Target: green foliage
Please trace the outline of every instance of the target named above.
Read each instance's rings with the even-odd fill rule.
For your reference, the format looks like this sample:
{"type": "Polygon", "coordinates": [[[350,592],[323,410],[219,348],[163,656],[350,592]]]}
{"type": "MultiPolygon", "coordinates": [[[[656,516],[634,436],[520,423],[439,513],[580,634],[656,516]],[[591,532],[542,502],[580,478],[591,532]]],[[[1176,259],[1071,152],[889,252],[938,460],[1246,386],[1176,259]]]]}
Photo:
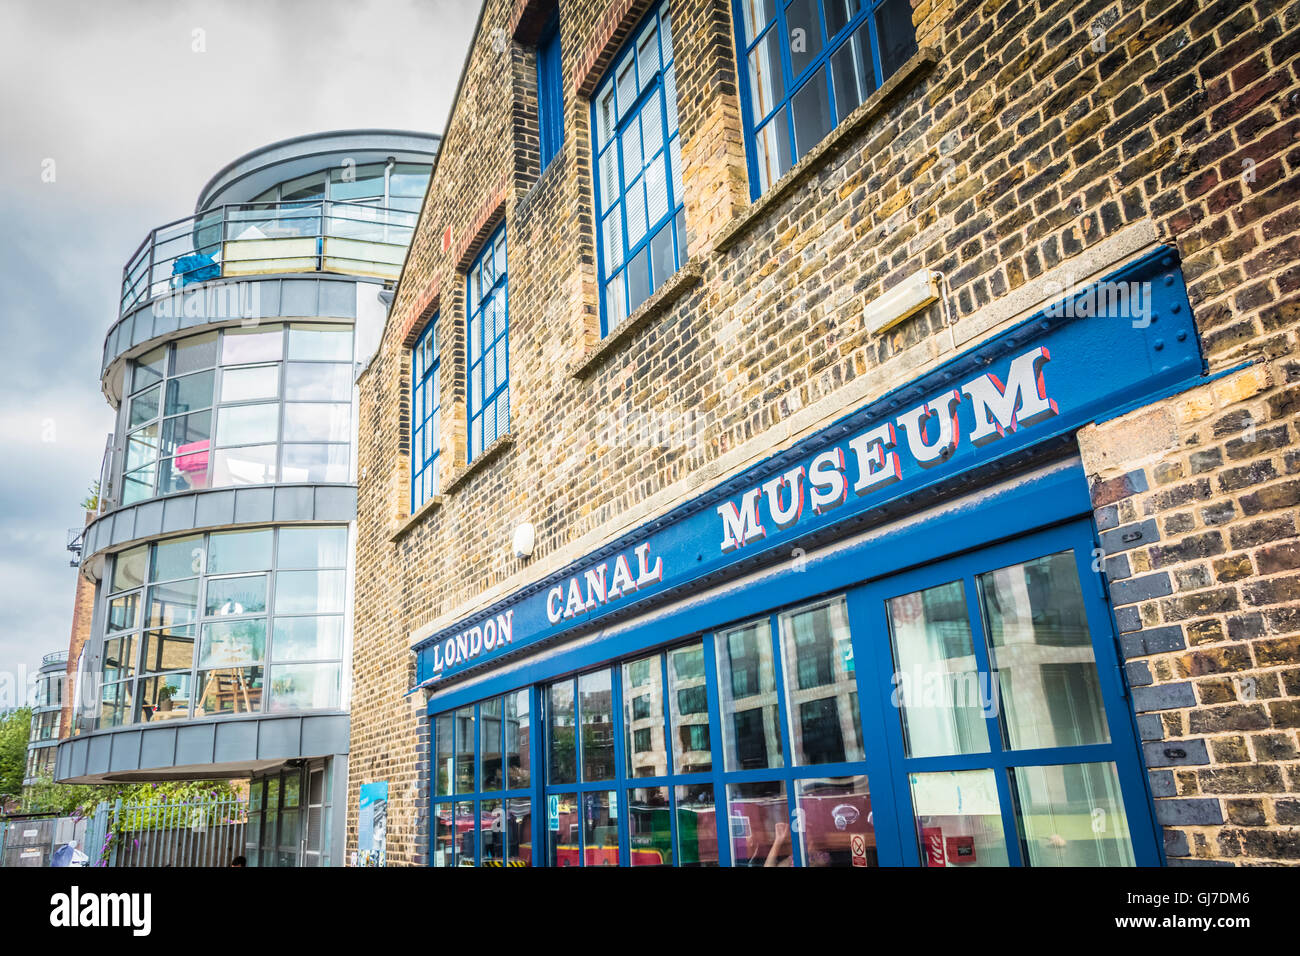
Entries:
{"type": "Polygon", "coordinates": [[[0,798],[19,795],[22,790],[22,783],[26,767],[27,749],[31,727],[31,707],[22,707],[0,714],[0,798]]]}
{"type": "Polygon", "coordinates": [[[97,511],[99,506],[100,488],[100,481],[97,480],[92,482],[89,487],[87,496],[82,500],[81,505],[82,509],[86,511],[97,511]]]}
{"type": "MultiPolygon", "coordinates": [[[[127,807],[172,807],[177,804],[201,800],[232,799],[238,796],[239,789],[228,781],[168,781],[155,783],[88,785],[58,784],[46,778],[27,788],[23,811],[29,813],[49,813],[61,816],[90,816],[100,801],[113,803],[120,799],[127,807]]],[[[161,815],[160,811],[134,811],[121,815],[135,819],[130,828],[137,829],[161,815]]]]}

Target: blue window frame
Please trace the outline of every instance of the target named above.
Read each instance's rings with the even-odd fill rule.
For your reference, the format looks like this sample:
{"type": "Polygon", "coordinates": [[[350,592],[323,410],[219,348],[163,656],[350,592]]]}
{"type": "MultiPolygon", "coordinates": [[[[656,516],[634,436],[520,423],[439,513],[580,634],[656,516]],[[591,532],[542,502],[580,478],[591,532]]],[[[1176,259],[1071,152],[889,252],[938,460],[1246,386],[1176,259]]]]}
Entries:
{"type": "Polygon", "coordinates": [[[498,438],[509,431],[509,377],[507,267],[505,223],[502,224],[483,247],[470,269],[467,278],[467,335],[469,346],[469,461],[473,460],[498,438]]]}
{"type": "MultiPolygon", "coordinates": [[[[867,864],[941,866],[1155,865],[1160,862],[1158,838],[1103,589],[1091,567],[1095,538],[1090,521],[1083,518],[716,628],[693,641],[640,650],[619,641],[614,664],[602,642],[558,656],[550,665],[563,678],[534,687],[533,769],[534,843],[547,865],[844,866],[867,864]]],[[[454,755],[435,751],[435,800],[461,800],[449,780],[471,787],[472,770],[456,774],[454,755]]],[[[475,712],[467,691],[444,698],[457,714],[475,712]]],[[[668,619],[647,627],[645,640],[675,625],[668,619]]],[[[482,686],[492,692],[513,679],[505,675],[482,686]]]]}
{"type": "Polygon", "coordinates": [[[438,715],[433,719],[430,848],[433,867],[470,866],[536,866],[534,851],[541,826],[535,822],[533,787],[539,749],[535,718],[537,712],[535,691],[526,688],[438,715]]]}
{"type": "Polygon", "coordinates": [[[563,93],[562,65],[558,11],[558,6],[543,29],[537,48],[538,111],[540,148],[540,168],[544,171],[559,150],[564,138],[563,93]]]}
{"type": "Polygon", "coordinates": [[[740,63],[741,90],[752,198],[757,198],[828,134],[905,62],[917,50],[908,0],[733,0],[740,63]]]}
{"type": "Polygon", "coordinates": [[[594,179],[599,222],[597,243],[601,293],[602,335],[615,328],[683,264],[687,247],[681,173],[681,157],[671,24],[666,2],[646,15],[615,59],[612,69],[598,88],[592,104],[592,121],[595,132],[594,179]]]}
{"type": "Polygon", "coordinates": [[[439,386],[440,382],[440,369],[437,326],[439,318],[435,315],[412,348],[412,381],[410,446],[411,468],[411,508],[412,514],[438,493],[439,483],[438,468],[439,458],[440,410],[439,386]]]}

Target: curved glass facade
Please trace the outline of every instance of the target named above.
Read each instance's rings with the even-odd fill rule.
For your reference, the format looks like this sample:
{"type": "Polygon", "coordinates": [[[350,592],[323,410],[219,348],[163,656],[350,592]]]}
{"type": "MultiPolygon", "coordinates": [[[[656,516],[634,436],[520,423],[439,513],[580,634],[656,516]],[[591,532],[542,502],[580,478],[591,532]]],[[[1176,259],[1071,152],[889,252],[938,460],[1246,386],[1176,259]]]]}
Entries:
{"type": "Polygon", "coordinates": [[[162,721],[238,714],[338,710],[342,702],[342,663],[345,658],[348,527],[339,525],[269,527],[191,535],[143,545],[116,555],[104,584],[108,608],[102,658],[99,729],[162,721]]]}
{"type": "Polygon", "coordinates": [[[120,455],[120,504],[127,505],[161,495],[207,488],[282,482],[336,483],[349,481],[350,464],[353,334],[350,325],[278,324],[205,332],[159,347],[129,363],[128,394],[118,417],[125,439],[120,455]]]}

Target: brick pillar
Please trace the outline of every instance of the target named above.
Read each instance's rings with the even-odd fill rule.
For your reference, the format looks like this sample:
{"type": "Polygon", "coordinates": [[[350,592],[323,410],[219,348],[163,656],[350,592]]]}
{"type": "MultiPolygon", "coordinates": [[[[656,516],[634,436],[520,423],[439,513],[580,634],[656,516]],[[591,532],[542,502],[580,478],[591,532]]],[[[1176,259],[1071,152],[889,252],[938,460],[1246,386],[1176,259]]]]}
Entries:
{"type": "Polygon", "coordinates": [[[1296,538],[1296,508],[1300,501],[1300,457],[1294,432],[1300,401],[1300,356],[1295,353],[1244,369],[1118,419],[1082,430],[1078,440],[1087,472],[1143,751],[1171,865],[1300,862],[1300,773],[1297,729],[1300,725],[1300,548],[1296,538]]]}

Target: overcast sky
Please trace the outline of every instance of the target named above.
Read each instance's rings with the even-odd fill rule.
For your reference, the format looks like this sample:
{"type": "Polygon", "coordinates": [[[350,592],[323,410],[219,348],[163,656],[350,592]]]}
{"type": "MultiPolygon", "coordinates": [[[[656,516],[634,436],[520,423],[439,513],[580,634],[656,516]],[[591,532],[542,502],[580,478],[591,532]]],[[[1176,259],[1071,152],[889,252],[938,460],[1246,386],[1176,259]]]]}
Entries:
{"type": "Polygon", "coordinates": [[[0,379],[0,688],[34,669],[43,653],[68,646],[75,573],[65,548],[67,530],[81,523],[79,504],[97,473],[113,418],[97,384],[103,337],[115,319],[123,265],[151,228],[192,213],[199,190],[216,171],[239,155],[275,140],[323,130],[380,127],[442,132],[479,6],[474,0],[133,0],[0,0],[0,279],[5,374],[0,379]]]}

